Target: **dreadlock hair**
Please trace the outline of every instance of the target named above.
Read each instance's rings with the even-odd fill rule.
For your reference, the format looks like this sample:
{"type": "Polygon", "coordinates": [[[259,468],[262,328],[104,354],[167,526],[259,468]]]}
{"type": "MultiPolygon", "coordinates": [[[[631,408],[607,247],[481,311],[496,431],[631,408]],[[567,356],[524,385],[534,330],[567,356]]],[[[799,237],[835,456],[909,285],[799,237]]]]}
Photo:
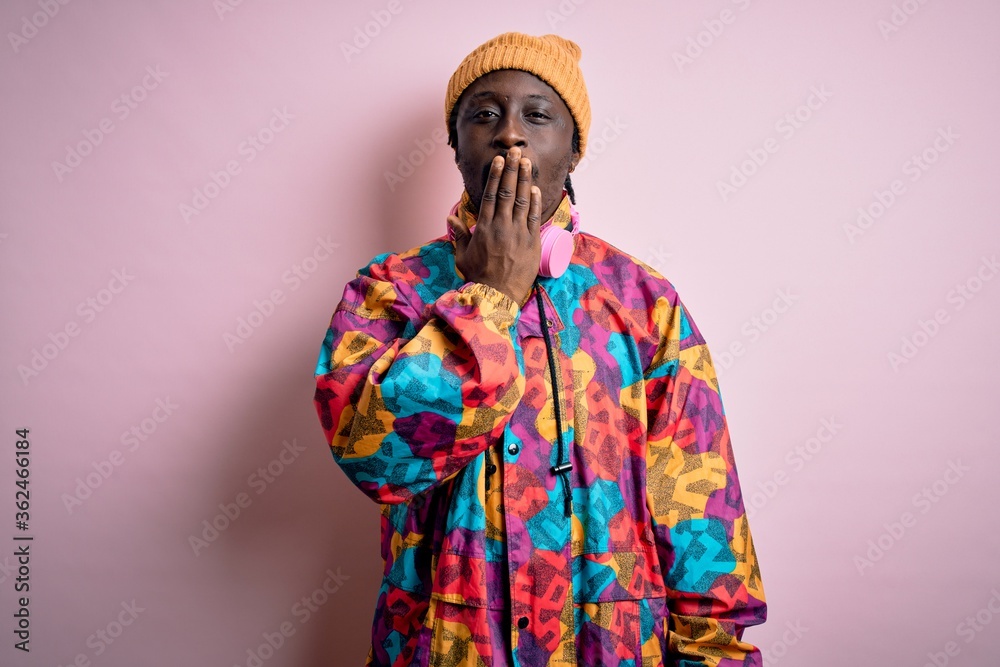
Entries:
{"type": "MultiPolygon", "coordinates": [[[[457,119],[458,111],[460,104],[456,102],[450,113],[448,121],[448,145],[457,151],[458,144],[457,129],[457,119]]],[[[564,186],[572,204],[576,204],[575,194],[569,173],[567,173],[564,186]]],[[[579,152],[579,132],[574,120],[574,131],[571,143],[571,150],[574,152],[579,152]]]]}

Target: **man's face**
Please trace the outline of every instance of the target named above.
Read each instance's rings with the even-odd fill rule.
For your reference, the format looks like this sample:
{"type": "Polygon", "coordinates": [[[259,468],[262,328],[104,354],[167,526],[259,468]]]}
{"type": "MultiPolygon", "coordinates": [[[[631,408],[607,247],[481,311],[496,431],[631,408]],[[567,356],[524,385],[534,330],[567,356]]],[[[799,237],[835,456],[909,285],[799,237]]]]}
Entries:
{"type": "Polygon", "coordinates": [[[553,88],[533,74],[518,70],[497,70],[482,76],[465,89],[458,103],[456,161],[473,204],[478,209],[485,187],[491,162],[496,155],[506,155],[507,150],[516,145],[521,148],[522,156],[531,159],[533,183],[540,188],[542,199],[542,222],[546,222],[554,213],[562,198],[562,191],[567,174],[573,171],[581,156],[571,149],[575,123],[566,104],[553,88]]]}

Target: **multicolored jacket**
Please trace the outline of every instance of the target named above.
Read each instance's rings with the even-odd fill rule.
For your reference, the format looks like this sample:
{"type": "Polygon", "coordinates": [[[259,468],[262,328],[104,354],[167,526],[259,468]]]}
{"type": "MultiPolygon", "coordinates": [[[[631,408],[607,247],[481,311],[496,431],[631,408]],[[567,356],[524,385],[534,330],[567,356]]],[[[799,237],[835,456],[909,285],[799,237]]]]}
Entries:
{"type": "MultiPolygon", "coordinates": [[[[560,278],[538,278],[546,322],[540,320],[534,291],[523,308],[493,287],[466,281],[456,273],[453,245],[445,236],[408,251],[378,256],[347,285],[322,345],[316,369],[315,405],[334,458],[352,483],[381,506],[381,553],[384,563],[367,666],[711,666],[762,665],[760,650],[742,640],[743,629],[766,620],[765,596],[745,511],[719,387],[706,343],[671,283],[650,267],[590,234],[579,232],[570,269],[560,278]],[[551,338],[565,452],[559,451],[544,326],[551,338]],[[570,517],[563,502],[569,482],[570,517]],[[572,470],[556,472],[568,460],[572,470]]],[[[572,227],[572,207],[565,192],[553,224],[572,227]]],[[[476,222],[464,205],[467,225],[476,222]]]]}

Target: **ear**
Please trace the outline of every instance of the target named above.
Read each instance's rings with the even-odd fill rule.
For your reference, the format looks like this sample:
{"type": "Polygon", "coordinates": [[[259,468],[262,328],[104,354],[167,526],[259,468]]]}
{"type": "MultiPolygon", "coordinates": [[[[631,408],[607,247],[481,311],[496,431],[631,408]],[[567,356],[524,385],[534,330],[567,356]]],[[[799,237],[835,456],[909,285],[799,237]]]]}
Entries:
{"type": "Polygon", "coordinates": [[[574,151],[572,160],[569,168],[568,173],[572,173],[577,165],[579,164],[580,160],[580,153],[574,151]]]}

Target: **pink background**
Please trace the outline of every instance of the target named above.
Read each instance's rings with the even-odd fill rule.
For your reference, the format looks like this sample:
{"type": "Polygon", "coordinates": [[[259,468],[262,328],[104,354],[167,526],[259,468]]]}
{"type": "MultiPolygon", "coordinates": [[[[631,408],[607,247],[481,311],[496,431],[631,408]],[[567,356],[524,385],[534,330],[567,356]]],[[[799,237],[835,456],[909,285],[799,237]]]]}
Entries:
{"type": "Polygon", "coordinates": [[[2,432],[0,592],[3,665],[247,665],[269,632],[291,630],[263,665],[362,665],[379,577],[378,508],[349,484],[328,453],[312,404],[314,363],[330,316],[352,273],[378,252],[405,249],[438,235],[463,186],[442,133],[446,81],[468,51],[503,30],[561,34],[580,43],[593,114],[587,162],[573,176],[584,227],[656,266],[674,283],[709,342],[719,375],[769,604],[769,620],[744,636],[767,651],[767,665],[994,665],[1000,646],[1000,559],[996,331],[1000,328],[996,173],[1000,5],[990,0],[799,2],[793,0],[612,3],[576,0],[502,3],[243,1],[220,15],[212,2],[55,2],[19,0],[3,4],[2,223],[2,432]],[[14,651],[14,429],[31,428],[31,653],[14,651]],[[244,341],[231,342],[257,301],[264,311],[244,341]],[[180,211],[207,188],[214,197],[189,222],[180,211]],[[214,518],[224,529],[197,551],[190,543],[214,518]],[[735,171],[750,175],[724,198],[718,189],[735,171]],[[878,212],[873,221],[849,234],[861,207],[878,212]],[[85,154],[67,171],[52,167],[76,149],[85,154]],[[232,521],[218,507],[249,500],[232,521]],[[314,594],[318,603],[306,618],[299,600],[314,594]],[[66,506],[80,483],[86,499],[66,506]],[[219,177],[231,160],[239,173],[219,177]]]}

